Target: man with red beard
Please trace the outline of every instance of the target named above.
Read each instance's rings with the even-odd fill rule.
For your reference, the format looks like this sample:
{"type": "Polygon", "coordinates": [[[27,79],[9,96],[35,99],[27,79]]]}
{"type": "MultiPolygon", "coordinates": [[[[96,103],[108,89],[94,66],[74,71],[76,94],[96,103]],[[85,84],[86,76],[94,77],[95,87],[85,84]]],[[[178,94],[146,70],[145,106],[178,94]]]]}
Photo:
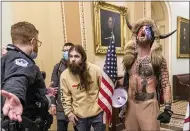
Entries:
{"type": "Polygon", "coordinates": [[[166,35],[160,35],[159,31],[155,23],[152,19],[146,18],[138,20],[132,27],[127,20],[127,26],[131,29],[132,33],[132,38],[126,45],[125,50],[125,54],[123,60],[125,70],[126,74],[124,80],[124,85],[126,85],[128,92],[128,99],[125,120],[126,131],[139,131],[137,130],[155,131],[160,130],[160,123],[169,123],[173,112],[171,110],[172,99],[171,92],[171,87],[169,81],[169,75],[165,58],[162,55],[162,47],[158,40],[166,38],[175,32],[175,31],[166,35]],[[159,115],[160,111],[159,112],[160,93],[161,89],[163,91],[164,101],[165,107],[164,112],[159,115]]]}
{"type": "Polygon", "coordinates": [[[87,57],[85,52],[82,46],[80,45],[74,45],[69,51],[69,66],[61,75],[60,81],[61,93],[61,99],[65,114],[68,116],[70,122],[71,122],[77,127],[78,131],[90,131],[91,126],[93,127],[95,131],[103,131],[105,130],[105,126],[103,123],[103,112],[101,108],[99,106],[97,102],[98,98],[100,83],[100,81],[101,69],[97,66],[88,62],[87,61],[87,57]]]}

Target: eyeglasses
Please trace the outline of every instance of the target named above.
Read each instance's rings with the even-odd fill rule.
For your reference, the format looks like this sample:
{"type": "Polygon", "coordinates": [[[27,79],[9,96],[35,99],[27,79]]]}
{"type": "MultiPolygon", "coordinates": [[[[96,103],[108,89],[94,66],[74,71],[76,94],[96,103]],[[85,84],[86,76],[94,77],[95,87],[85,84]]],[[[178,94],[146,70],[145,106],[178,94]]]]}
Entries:
{"type": "Polygon", "coordinates": [[[28,40],[31,41],[32,39],[36,41],[39,48],[42,44],[42,42],[34,38],[28,40]]]}
{"type": "Polygon", "coordinates": [[[68,50],[60,50],[63,52],[70,51],[68,50]]]}
{"type": "Polygon", "coordinates": [[[36,39],[35,39],[37,42],[39,48],[42,44],[42,42],[36,39]]]}

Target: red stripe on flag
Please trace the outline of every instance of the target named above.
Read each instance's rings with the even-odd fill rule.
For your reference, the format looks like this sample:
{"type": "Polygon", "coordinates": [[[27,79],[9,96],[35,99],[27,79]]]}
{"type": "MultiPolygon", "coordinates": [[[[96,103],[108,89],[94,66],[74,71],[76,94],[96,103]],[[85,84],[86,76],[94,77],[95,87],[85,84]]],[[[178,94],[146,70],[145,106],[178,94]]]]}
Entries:
{"type": "Polygon", "coordinates": [[[99,105],[106,113],[108,121],[110,121],[111,117],[111,112],[105,104],[99,99],[98,98],[98,103],[99,105]]]}
{"type": "Polygon", "coordinates": [[[111,96],[110,96],[101,88],[100,87],[100,91],[99,91],[106,100],[107,98],[107,100],[111,106],[112,104],[111,96]]]}
{"type": "Polygon", "coordinates": [[[184,120],[184,123],[186,123],[190,122],[190,116],[184,120]]]}
{"type": "Polygon", "coordinates": [[[111,92],[113,95],[113,87],[107,82],[103,76],[102,77],[102,81],[104,84],[111,92]]]}

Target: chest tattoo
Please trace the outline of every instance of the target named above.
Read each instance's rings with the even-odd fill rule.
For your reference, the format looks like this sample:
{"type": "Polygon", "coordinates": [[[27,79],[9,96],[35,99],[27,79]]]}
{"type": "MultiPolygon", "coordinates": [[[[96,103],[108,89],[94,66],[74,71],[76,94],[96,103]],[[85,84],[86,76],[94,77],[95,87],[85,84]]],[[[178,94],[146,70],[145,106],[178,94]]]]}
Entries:
{"type": "Polygon", "coordinates": [[[138,58],[135,64],[136,71],[135,71],[140,77],[142,79],[141,84],[142,88],[142,92],[145,92],[146,94],[146,88],[148,83],[148,79],[153,75],[153,71],[151,63],[151,59],[150,56],[146,56],[142,58],[138,58]]]}

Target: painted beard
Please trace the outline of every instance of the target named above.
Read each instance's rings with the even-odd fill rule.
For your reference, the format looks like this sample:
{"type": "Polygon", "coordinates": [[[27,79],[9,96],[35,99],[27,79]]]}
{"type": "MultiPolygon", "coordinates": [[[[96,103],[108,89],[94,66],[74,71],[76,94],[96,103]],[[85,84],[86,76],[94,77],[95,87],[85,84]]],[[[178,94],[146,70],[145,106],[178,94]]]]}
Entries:
{"type": "Polygon", "coordinates": [[[81,67],[81,65],[78,65],[74,63],[70,63],[68,69],[69,67],[69,69],[73,74],[78,75],[82,72],[81,67]]]}

